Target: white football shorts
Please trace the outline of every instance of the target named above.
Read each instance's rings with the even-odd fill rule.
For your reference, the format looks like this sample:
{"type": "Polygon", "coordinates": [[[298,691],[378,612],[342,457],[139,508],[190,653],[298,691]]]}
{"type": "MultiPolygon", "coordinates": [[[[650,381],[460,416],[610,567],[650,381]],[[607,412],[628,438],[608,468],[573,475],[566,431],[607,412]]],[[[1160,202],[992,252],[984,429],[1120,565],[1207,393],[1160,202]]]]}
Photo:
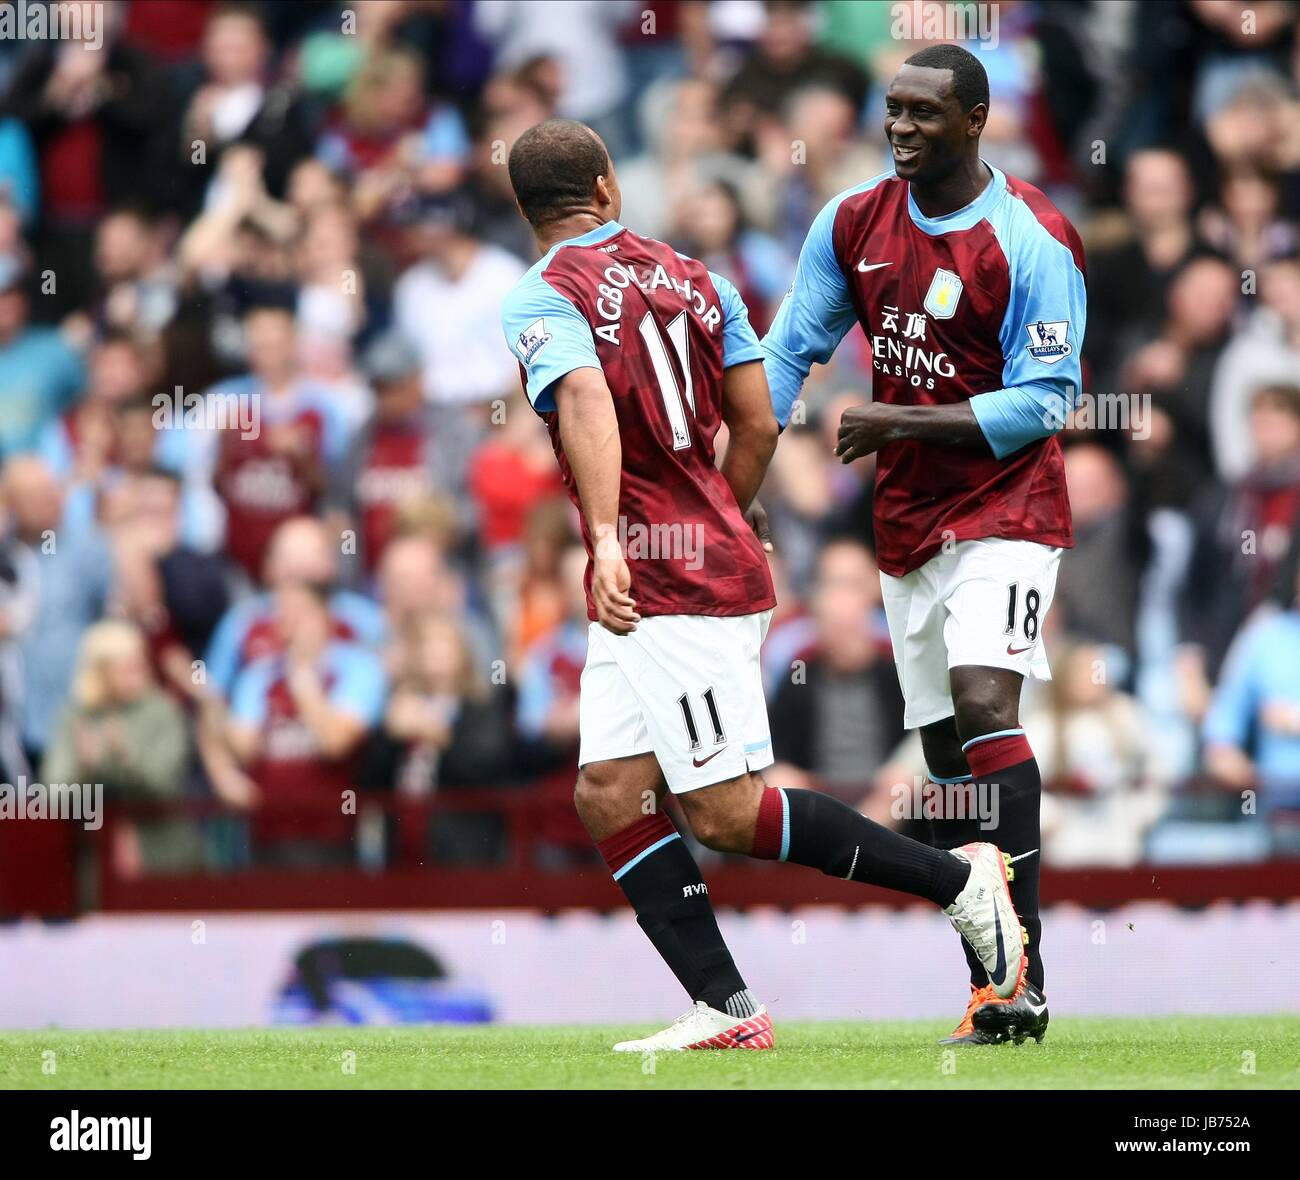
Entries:
{"type": "Polygon", "coordinates": [[[910,730],[954,715],[948,669],[964,665],[1006,668],[1044,680],[1052,679],[1041,631],[1053,598],[1061,550],[1028,540],[996,539],[963,540],[902,578],[880,573],[883,597],[898,675],[905,702],[905,724],[910,730]]]}
{"type": "Polygon", "coordinates": [[[762,769],[774,761],[760,668],[760,650],[772,616],[772,610],[741,616],[666,615],[643,618],[631,635],[617,636],[594,621],[589,627],[587,660],[580,680],[580,765],[654,752],[671,792],[681,794],[762,769]]]}

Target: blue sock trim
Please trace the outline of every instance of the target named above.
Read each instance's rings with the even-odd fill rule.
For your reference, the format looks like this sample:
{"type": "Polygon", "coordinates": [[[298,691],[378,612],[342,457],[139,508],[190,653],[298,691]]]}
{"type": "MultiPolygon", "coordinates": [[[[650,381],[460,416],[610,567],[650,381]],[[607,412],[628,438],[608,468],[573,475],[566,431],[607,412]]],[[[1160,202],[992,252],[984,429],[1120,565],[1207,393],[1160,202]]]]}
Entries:
{"type": "Polygon", "coordinates": [[[998,731],[976,737],[962,744],[963,753],[972,746],[993,739],[1012,736],[1024,736],[1025,732],[1024,728],[1015,728],[1006,730],[998,731]]]}
{"type": "Polygon", "coordinates": [[[973,774],[969,772],[963,775],[948,777],[938,776],[927,770],[927,774],[930,781],[937,784],[956,784],[971,781],[973,778],[973,774]]]}
{"type": "Polygon", "coordinates": [[[779,860],[784,861],[788,858],[790,839],[790,824],[788,799],[784,790],[779,788],[782,802],[782,839],[779,860]]]}
{"type": "Polygon", "coordinates": [[[617,881],[644,859],[660,848],[672,841],[680,838],[679,833],[673,833],[662,838],[643,850],[613,873],[613,880],[617,881]]]}

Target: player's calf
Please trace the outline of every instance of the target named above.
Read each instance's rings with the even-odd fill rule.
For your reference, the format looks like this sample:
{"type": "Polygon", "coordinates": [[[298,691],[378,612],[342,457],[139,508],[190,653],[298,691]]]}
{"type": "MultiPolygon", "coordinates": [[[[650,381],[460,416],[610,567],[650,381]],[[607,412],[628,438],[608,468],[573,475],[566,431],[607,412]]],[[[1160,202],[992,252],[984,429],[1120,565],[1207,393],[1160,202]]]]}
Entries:
{"type": "Polygon", "coordinates": [[[990,836],[1012,859],[1017,871],[1010,891],[1029,939],[1028,980],[1041,990],[1045,981],[1040,946],[1039,885],[1041,781],[1039,768],[1017,715],[1023,676],[1011,669],[961,665],[950,670],[958,731],[963,739],[962,751],[975,781],[996,792],[997,824],[990,836]]]}
{"type": "Polygon", "coordinates": [[[696,1004],[737,1021],[754,1017],[762,1007],[746,986],[719,930],[701,871],[670,818],[657,808],[661,780],[653,754],[589,764],[581,772],[576,793],[581,814],[613,876],[636,913],[639,925],[696,1004]],[[644,814],[645,800],[651,801],[653,810],[644,814]],[[608,827],[629,820],[611,832],[608,827]]]}

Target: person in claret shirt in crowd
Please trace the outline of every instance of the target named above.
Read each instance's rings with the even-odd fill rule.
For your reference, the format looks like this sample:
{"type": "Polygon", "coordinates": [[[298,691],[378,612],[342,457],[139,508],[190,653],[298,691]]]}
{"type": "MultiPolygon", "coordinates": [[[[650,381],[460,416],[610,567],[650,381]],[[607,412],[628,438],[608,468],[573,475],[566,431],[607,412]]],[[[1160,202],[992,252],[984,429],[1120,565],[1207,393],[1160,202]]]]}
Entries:
{"type": "Polygon", "coordinates": [[[324,132],[317,145],[317,155],[335,172],[352,181],[354,204],[362,221],[386,214],[413,192],[446,192],[461,180],[471,145],[459,114],[451,104],[428,106],[424,89],[424,66],[420,54],[407,47],[375,51],[351,79],[343,107],[324,132]]]}
{"type": "Polygon", "coordinates": [[[339,463],[346,448],[346,428],[331,399],[300,376],[296,351],[295,326],[291,305],[269,302],[251,307],[243,319],[248,374],[216,385],[208,394],[209,401],[224,397],[230,406],[256,404],[260,411],[259,428],[245,433],[237,413],[228,416],[226,429],[216,432],[215,485],[227,511],[226,551],[252,580],[262,569],[268,543],[276,529],[291,517],[318,511],[323,501],[327,467],[339,463]]]}
{"type": "Polygon", "coordinates": [[[283,634],[277,623],[277,592],[287,585],[301,583],[331,587],[328,600],[333,638],[377,649],[387,635],[383,612],[373,600],[359,593],[338,586],[339,544],[322,522],[310,517],[298,517],[281,524],[268,549],[261,591],[233,605],[220,620],[205,656],[207,680],[213,691],[222,696],[230,694],[238,674],[253,662],[283,651],[283,634]]]}
{"type": "Polygon", "coordinates": [[[426,402],[422,393],[420,358],[412,346],[398,333],[388,333],[374,341],[363,357],[363,370],[375,393],[375,412],[353,437],[331,493],[333,508],[344,513],[357,532],[360,563],[367,579],[374,577],[384,550],[394,535],[402,506],[436,495],[460,492],[464,486],[464,472],[476,432],[461,417],[426,402]]]}
{"type": "Polygon", "coordinates": [[[253,785],[251,839],[256,863],[296,868],[351,862],[352,817],[344,810],[345,793],[356,789],[357,756],[367,735],[382,719],[387,687],[382,661],[360,644],[337,641],[333,634],[328,588],[295,582],[277,591],[275,621],[280,651],[251,664],[236,678],[224,740],[253,785]]]}
{"type": "Polygon", "coordinates": [[[79,308],[79,300],[96,286],[92,248],[95,224],[107,208],[125,200],[164,199],[173,171],[156,167],[159,115],[168,109],[161,79],[146,53],[120,39],[122,4],[81,2],[80,18],[81,40],[61,38],[32,42],[10,85],[7,107],[29,130],[39,157],[42,219],[38,246],[43,268],[54,269],[60,280],[41,303],[41,314],[52,322],[79,308]]]}

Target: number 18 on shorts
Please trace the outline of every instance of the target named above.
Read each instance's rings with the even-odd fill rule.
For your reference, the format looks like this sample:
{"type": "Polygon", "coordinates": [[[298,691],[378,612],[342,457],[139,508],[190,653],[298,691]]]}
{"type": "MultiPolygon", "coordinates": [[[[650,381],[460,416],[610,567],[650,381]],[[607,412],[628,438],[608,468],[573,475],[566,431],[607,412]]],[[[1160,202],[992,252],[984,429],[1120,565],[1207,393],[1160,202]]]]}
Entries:
{"type": "Polygon", "coordinates": [[[1061,549],[1029,541],[1002,539],[960,541],[950,552],[941,552],[902,578],[881,573],[881,583],[895,661],[905,702],[905,724],[909,730],[953,715],[948,669],[964,665],[1005,668],[1044,680],[1052,678],[1041,631],[1053,598],[1061,549]]]}

